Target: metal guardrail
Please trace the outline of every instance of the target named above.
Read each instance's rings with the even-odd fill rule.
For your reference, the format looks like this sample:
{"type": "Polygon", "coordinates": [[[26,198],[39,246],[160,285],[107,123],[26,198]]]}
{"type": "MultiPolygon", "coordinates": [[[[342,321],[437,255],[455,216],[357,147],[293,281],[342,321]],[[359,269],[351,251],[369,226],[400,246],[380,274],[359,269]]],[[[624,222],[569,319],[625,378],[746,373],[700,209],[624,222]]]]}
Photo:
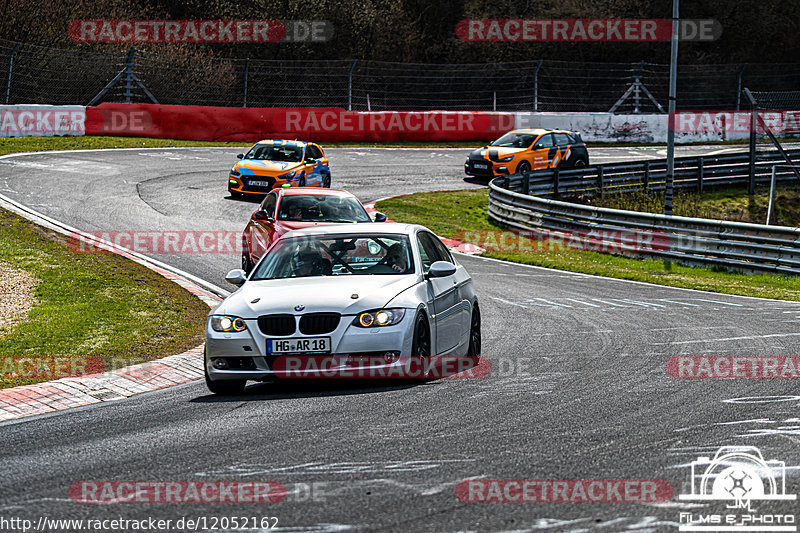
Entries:
{"type": "MultiPolygon", "coordinates": [[[[617,163],[565,170],[555,169],[540,170],[496,178],[503,188],[526,194],[556,198],[583,195],[625,192],[636,190],[663,190],[666,173],[666,160],[652,160],[648,161],[617,163]]],[[[702,190],[708,187],[749,184],[750,162],[749,153],[712,156],[682,157],[675,158],[674,188],[702,190]]],[[[755,163],[755,183],[770,184],[772,166],[785,163],[779,152],[771,150],[759,153],[755,163]]],[[[775,178],[779,181],[794,178],[794,172],[785,166],[777,170],[775,178]]],[[[785,151],[793,159],[800,157],[800,149],[785,151]]]]}
{"type": "Polygon", "coordinates": [[[560,235],[559,241],[563,243],[570,241],[562,235],[582,235],[575,242],[589,244],[585,249],[616,252],[625,255],[658,257],[685,264],[705,266],[714,265],[740,271],[780,273],[794,275],[800,274],[800,228],[794,228],[636,212],[588,206],[534,196],[508,189],[508,184],[514,182],[506,177],[498,177],[490,183],[488,215],[490,221],[515,230],[533,234],[560,235]]]}

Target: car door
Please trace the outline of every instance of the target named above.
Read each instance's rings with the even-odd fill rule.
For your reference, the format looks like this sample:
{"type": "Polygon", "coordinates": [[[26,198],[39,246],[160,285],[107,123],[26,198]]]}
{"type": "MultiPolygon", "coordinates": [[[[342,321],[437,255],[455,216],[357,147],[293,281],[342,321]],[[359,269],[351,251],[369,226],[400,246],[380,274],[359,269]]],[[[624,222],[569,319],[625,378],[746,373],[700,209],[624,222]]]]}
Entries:
{"type": "Polygon", "coordinates": [[[554,142],[551,133],[547,133],[542,135],[536,140],[531,148],[532,158],[531,164],[533,169],[545,169],[550,167],[550,161],[552,161],[552,156],[555,150],[554,142]]]}
{"type": "Polygon", "coordinates": [[[275,223],[276,211],[278,200],[276,191],[267,194],[259,209],[265,211],[272,220],[261,220],[251,217],[250,228],[250,247],[254,262],[258,261],[272,243],[275,237],[275,223]]]}
{"type": "Polygon", "coordinates": [[[554,133],[553,135],[556,146],[556,150],[551,160],[551,166],[554,168],[564,164],[564,163],[569,157],[570,139],[568,135],[564,133],[554,133]]]}
{"type": "Polygon", "coordinates": [[[471,279],[464,267],[456,262],[447,248],[436,235],[429,234],[437,252],[437,260],[446,261],[456,266],[456,272],[452,276],[456,288],[453,301],[453,315],[456,319],[457,329],[452,333],[460,339],[456,344],[461,344],[468,339],[471,322],[471,302],[467,299],[468,290],[467,285],[471,283],[471,279]]]}
{"type": "MultiPolygon", "coordinates": [[[[455,275],[441,278],[431,278],[427,279],[429,301],[433,307],[433,314],[431,318],[434,326],[434,354],[441,354],[457,346],[460,340],[459,334],[458,311],[457,306],[458,300],[457,295],[458,289],[455,275]]],[[[427,273],[434,262],[445,259],[440,256],[433,241],[435,237],[428,232],[420,231],[417,235],[418,246],[422,260],[424,273],[427,273]]]]}
{"type": "Polygon", "coordinates": [[[306,186],[315,187],[320,187],[324,184],[323,175],[327,170],[327,160],[317,145],[313,144],[307,144],[304,157],[304,165],[306,176],[306,186]]]}

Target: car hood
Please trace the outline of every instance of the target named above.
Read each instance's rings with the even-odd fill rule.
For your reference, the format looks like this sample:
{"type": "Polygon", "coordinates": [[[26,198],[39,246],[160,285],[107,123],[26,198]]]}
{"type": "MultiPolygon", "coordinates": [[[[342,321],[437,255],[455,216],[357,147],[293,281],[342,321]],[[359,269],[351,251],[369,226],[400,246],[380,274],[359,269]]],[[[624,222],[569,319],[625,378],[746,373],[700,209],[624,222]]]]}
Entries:
{"type": "Polygon", "coordinates": [[[235,165],[241,172],[243,169],[252,171],[255,174],[271,174],[276,173],[281,174],[295,170],[303,165],[299,162],[287,162],[263,160],[241,160],[235,165]]]}
{"type": "Polygon", "coordinates": [[[322,221],[318,222],[302,221],[287,221],[281,220],[277,222],[280,226],[288,231],[297,229],[301,229],[315,226],[319,225],[332,224],[346,224],[351,222],[338,222],[322,221]]]}
{"type": "Polygon", "coordinates": [[[249,281],[212,311],[212,314],[226,314],[248,318],[254,318],[263,314],[286,313],[336,312],[343,314],[355,314],[365,310],[380,308],[384,306],[400,293],[418,283],[418,275],[404,275],[322,276],[318,277],[249,281]],[[297,305],[305,306],[301,311],[294,310],[297,305]],[[353,299],[354,294],[359,296],[353,299]]]}
{"type": "Polygon", "coordinates": [[[511,155],[520,153],[525,151],[525,148],[498,147],[491,147],[477,149],[471,152],[469,157],[472,159],[489,159],[494,160],[511,155]]]}

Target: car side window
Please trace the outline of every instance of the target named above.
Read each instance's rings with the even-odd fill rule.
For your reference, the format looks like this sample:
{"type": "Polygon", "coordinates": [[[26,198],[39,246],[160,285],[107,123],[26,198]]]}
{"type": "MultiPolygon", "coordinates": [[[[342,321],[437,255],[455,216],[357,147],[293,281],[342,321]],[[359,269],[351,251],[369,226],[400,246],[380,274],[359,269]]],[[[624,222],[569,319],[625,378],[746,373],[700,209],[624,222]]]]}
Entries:
{"type": "Polygon", "coordinates": [[[432,264],[437,261],[444,261],[452,263],[452,258],[444,245],[436,237],[429,233],[425,232],[420,232],[417,237],[424,270],[426,273],[432,264]]]}
{"type": "Polygon", "coordinates": [[[262,203],[261,209],[267,212],[269,216],[274,217],[275,215],[275,210],[277,202],[277,198],[275,194],[270,193],[266,197],[262,203]]]}
{"type": "Polygon", "coordinates": [[[570,144],[570,139],[568,135],[563,133],[556,133],[555,135],[554,133],[556,144],[560,146],[566,146],[570,144]]]}
{"type": "Polygon", "coordinates": [[[535,144],[533,148],[548,148],[553,146],[553,140],[551,134],[543,134],[535,144]]]}
{"type": "Polygon", "coordinates": [[[436,252],[436,261],[443,261],[453,263],[452,257],[446,246],[435,235],[427,234],[432,243],[436,252]]]}
{"type": "Polygon", "coordinates": [[[316,145],[309,145],[311,157],[315,158],[316,159],[320,159],[324,156],[323,155],[320,148],[316,145]]]}
{"type": "Polygon", "coordinates": [[[423,266],[423,271],[428,272],[433,262],[435,262],[436,253],[430,241],[425,233],[419,233],[417,236],[417,242],[423,266]]]}

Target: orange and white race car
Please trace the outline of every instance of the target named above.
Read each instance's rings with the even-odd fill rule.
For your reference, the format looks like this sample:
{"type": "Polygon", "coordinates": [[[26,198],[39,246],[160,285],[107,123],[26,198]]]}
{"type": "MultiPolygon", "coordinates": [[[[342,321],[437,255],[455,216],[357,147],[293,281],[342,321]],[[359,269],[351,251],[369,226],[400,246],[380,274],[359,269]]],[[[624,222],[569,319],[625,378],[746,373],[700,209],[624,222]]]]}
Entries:
{"type": "Polygon", "coordinates": [[[228,177],[228,190],[232,196],[240,196],[244,194],[263,195],[286,184],[297,187],[315,187],[330,188],[331,176],[328,160],[318,144],[298,141],[276,140],[262,140],[257,143],[245,154],[239,154],[239,160],[232,168],[228,177]]]}
{"type": "Polygon", "coordinates": [[[492,178],[501,175],[513,174],[537,169],[556,168],[582,168],[589,164],[588,150],[579,133],[561,130],[527,129],[520,129],[511,131],[484,147],[470,153],[465,164],[465,173],[472,176],[492,178]]]}

